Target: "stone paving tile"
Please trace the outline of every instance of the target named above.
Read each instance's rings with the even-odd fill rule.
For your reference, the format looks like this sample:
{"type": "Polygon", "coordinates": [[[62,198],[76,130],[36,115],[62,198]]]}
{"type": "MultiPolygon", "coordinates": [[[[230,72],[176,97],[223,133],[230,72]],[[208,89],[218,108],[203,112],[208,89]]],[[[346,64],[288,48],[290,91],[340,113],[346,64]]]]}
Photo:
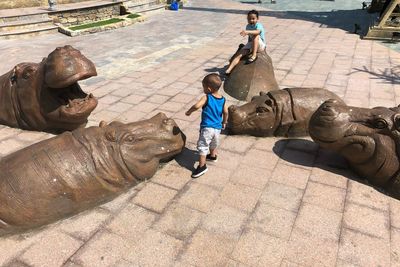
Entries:
{"type": "Polygon", "coordinates": [[[305,191],[304,197],[303,198],[303,202],[312,204],[329,209],[334,211],[343,212],[344,205],[346,193],[344,189],[339,188],[322,184],[311,182],[309,182],[305,191]]]}
{"type": "Polygon", "coordinates": [[[110,213],[100,209],[95,209],[95,210],[83,213],[69,219],[62,221],[59,227],[63,232],[65,232],[74,237],[81,240],[88,240],[98,229],[102,227],[105,222],[109,217],[110,213]]]}
{"type": "Polygon", "coordinates": [[[357,232],[347,229],[342,229],[342,235],[339,249],[338,258],[346,262],[354,264],[358,266],[390,266],[390,243],[386,240],[374,237],[357,232]]]}
{"type": "Polygon", "coordinates": [[[80,248],[83,242],[72,237],[66,234],[56,231],[50,231],[43,235],[43,237],[32,245],[30,248],[25,251],[21,257],[21,259],[30,265],[41,266],[59,266],[61,265],[80,248]]]}
{"type": "Polygon", "coordinates": [[[132,201],[136,204],[148,209],[152,210],[156,212],[162,212],[169,202],[174,198],[177,193],[177,191],[152,183],[147,183],[145,187],[136,195],[132,201]]]}
{"type": "Polygon", "coordinates": [[[265,203],[261,203],[256,207],[255,211],[249,221],[247,227],[256,231],[261,232],[286,240],[288,240],[292,230],[293,225],[297,215],[295,212],[288,211],[280,208],[277,208],[265,203]]]}
{"type": "Polygon", "coordinates": [[[263,192],[260,198],[260,201],[265,202],[275,207],[281,208],[290,211],[297,212],[300,206],[304,191],[300,189],[290,186],[278,183],[273,182],[269,182],[266,188],[263,192]]]}
{"type": "Polygon", "coordinates": [[[184,239],[189,237],[196,229],[200,223],[202,218],[204,214],[198,211],[179,204],[172,204],[164,213],[158,221],[154,224],[154,228],[161,232],[163,232],[178,239],[184,240],[184,239]]]}
{"type": "Polygon", "coordinates": [[[135,242],[142,234],[146,230],[152,225],[156,218],[156,214],[141,207],[132,204],[128,204],[130,205],[124,207],[110,222],[106,227],[110,231],[122,237],[127,240],[135,242]]]}
{"type": "Polygon", "coordinates": [[[209,233],[209,232],[199,229],[193,236],[188,245],[187,250],[183,253],[182,257],[182,261],[185,263],[197,266],[224,266],[228,262],[228,258],[233,249],[235,245],[235,241],[225,236],[218,235],[209,233]]]}
{"type": "Polygon", "coordinates": [[[251,212],[254,208],[261,194],[260,190],[240,184],[228,183],[221,192],[219,200],[223,203],[232,207],[242,210],[246,212],[251,212]]]}
{"type": "Polygon", "coordinates": [[[151,229],[149,229],[144,233],[142,238],[138,239],[134,246],[124,255],[124,259],[130,262],[129,266],[171,266],[173,263],[178,253],[183,246],[183,242],[165,234],[156,231],[151,229]]]}
{"type": "Polygon", "coordinates": [[[241,184],[249,186],[258,189],[263,190],[266,185],[268,182],[272,172],[261,168],[251,167],[247,165],[241,164],[243,165],[239,165],[237,169],[230,178],[230,181],[233,183],[241,184]]]}
{"type": "Polygon", "coordinates": [[[287,242],[281,239],[263,234],[255,231],[250,230],[242,235],[234,250],[232,254],[232,258],[237,261],[245,264],[249,266],[280,266],[282,260],[287,246],[287,242]]]}
{"type": "Polygon", "coordinates": [[[191,183],[187,188],[187,190],[183,192],[178,201],[178,203],[182,204],[202,212],[208,212],[215,201],[219,195],[219,191],[216,190],[209,186],[198,183],[191,183]]]}
{"type": "Polygon", "coordinates": [[[389,215],[387,211],[382,211],[363,206],[360,206],[356,204],[348,203],[346,206],[345,211],[343,217],[343,226],[356,231],[362,233],[372,236],[388,240],[390,235],[389,215]]]}
{"type": "Polygon", "coordinates": [[[119,262],[132,249],[132,244],[124,238],[118,235],[105,231],[100,231],[81,248],[77,252],[71,259],[75,263],[79,264],[83,266],[113,266],[119,262]]]}
{"type": "Polygon", "coordinates": [[[238,239],[242,233],[242,228],[248,217],[248,214],[235,209],[221,203],[216,203],[213,207],[207,214],[204,218],[203,222],[201,227],[211,233],[213,233],[230,238],[234,239],[238,239]]]}
{"type": "Polygon", "coordinates": [[[276,168],[272,173],[270,181],[272,181],[295,187],[301,189],[305,189],[306,186],[310,175],[310,171],[301,168],[289,166],[285,164],[278,164],[276,168]]]}

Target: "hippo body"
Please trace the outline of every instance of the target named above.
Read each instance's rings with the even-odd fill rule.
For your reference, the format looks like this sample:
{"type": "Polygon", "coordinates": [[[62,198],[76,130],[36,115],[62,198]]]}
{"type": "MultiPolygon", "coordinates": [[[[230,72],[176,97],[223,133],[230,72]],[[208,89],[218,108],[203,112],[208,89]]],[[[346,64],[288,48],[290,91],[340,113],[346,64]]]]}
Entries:
{"type": "Polygon", "coordinates": [[[308,136],[308,124],[311,116],[324,101],[330,99],[335,99],[343,103],[343,101],[335,94],[326,90],[318,88],[286,88],[286,89],[271,91],[267,93],[260,92],[260,96],[253,97],[250,102],[238,107],[234,106],[229,107],[228,128],[232,134],[246,134],[256,136],[274,136],[291,137],[308,136]]]}
{"type": "Polygon", "coordinates": [[[310,135],[314,141],[322,147],[337,152],[345,157],[354,171],[374,185],[382,188],[399,198],[400,196],[400,178],[399,174],[400,166],[399,162],[400,134],[400,107],[391,108],[379,107],[370,109],[347,106],[332,100],[329,100],[321,105],[319,109],[314,113],[311,119],[309,129],[310,135]]]}
{"type": "Polygon", "coordinates": [[[161,113],[148,120],[126,124],[118,122],[113,122],[108,125],[102,124],[98,127],[91,127],[64,133],[60,135],[33,145],[4,157],[0,162],[0,235],[18,232],[41,226],[96,206],[114,198],[139,182],[152,177],[156,171],[160,161],[169,159],[179,153],[184,146],[184,136],[173,120],[161,113]]]}
{"type": "Polygon", "coordinates": [[[17,65],[11,70],[0,77],[0,124],[6,125],[11,127],[29,130],[56,132],[61,132],[67,130],[73,130],[87,123],[87,118],[97,105],[97,100],[91,95],[84,93],[78,83],[78,81],[97,75],[94,64],[75,49],[70,46],[55,49],[46,59],[45,57],[41,63],[21,63],[17,65]]]}
{"type": "Polygon", "coordinates": [[[270,91],[279,89],[274,73],[274,70],[271,58],[264,52],[259,52],[257,55],[257,60],[251,64],[245,64],[245,59],[241,60],[224,83],[224,91],[231,96],[239,100],[243,100],[250,101],[250,99],[261,91],[269,92],[270,91]]]}

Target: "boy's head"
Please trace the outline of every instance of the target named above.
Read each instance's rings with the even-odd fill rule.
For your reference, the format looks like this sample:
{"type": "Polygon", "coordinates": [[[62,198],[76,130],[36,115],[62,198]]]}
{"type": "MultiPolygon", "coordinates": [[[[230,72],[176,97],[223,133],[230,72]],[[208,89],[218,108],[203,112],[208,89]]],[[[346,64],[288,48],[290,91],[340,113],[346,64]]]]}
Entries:
{"type": "Polygon", "coordinates": [[[248,23],[252,25],[256,24],[259,18],[259,14],[258,11],[254,10],[252,10],[248,12],[247,17],[248,23]]]}
{"type": "Polygon", "coordinates": [[[218,74],[212,73],[213,74],[209,74],[204,77],[202,83],[204,91],[205,94],[210,93],[217,92],[219,89],[222,83],[222,82],[218,74]]]}

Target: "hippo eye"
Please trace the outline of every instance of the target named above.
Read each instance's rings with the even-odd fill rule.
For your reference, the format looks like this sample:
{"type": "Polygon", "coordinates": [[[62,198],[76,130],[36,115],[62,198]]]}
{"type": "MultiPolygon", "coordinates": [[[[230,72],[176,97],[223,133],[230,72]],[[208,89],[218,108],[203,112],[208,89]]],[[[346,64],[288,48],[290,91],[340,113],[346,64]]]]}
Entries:
{"type": "Polygon", "coordinates": [[[29,67],[25,68],[22,74],[22,77],[25,79],[29,79],[31,76],[33,72],[33,69],[29,67]]]}
{"type": "Polygon", "coordinates": [[[130,142],[131,143],[135,141],[135,137],[131,135],[127,136],[124,140],[127,142],[130,142]]]}
{"type": "Polygon", "coordinates": [[[374,127],[378,129],[383,129],[388,127],[388,126],[387,122],[383,119],[377,119],[374,123],[374,127]]]}
{"type": "Polygon", "coordinates": [[[256,110],[257,113],[263,113],[271,111],[266,107],[257,107],[256,110]]]}
{"type": "Polygon", "coordinates": [[[396,114],[394,117],[394,124],[396,128],[396,129],[400,130],[400,114],[396,114]]]}

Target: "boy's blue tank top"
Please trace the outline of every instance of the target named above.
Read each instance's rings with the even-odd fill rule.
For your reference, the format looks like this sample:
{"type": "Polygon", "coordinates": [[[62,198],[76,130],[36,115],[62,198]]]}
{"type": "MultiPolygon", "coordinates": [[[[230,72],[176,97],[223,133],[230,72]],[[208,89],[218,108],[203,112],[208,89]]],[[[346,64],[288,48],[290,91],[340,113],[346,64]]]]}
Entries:
{"type": "Polygon", "coordinates": [[[217,98],[211,94],[207,94],[207,101],[202,110],[201,122],[200,127],[202,128],[206,128],[222,129],[222,116],[223,110],[225,103],[225,99],[224,97],[220,98],[217,98]]]}

